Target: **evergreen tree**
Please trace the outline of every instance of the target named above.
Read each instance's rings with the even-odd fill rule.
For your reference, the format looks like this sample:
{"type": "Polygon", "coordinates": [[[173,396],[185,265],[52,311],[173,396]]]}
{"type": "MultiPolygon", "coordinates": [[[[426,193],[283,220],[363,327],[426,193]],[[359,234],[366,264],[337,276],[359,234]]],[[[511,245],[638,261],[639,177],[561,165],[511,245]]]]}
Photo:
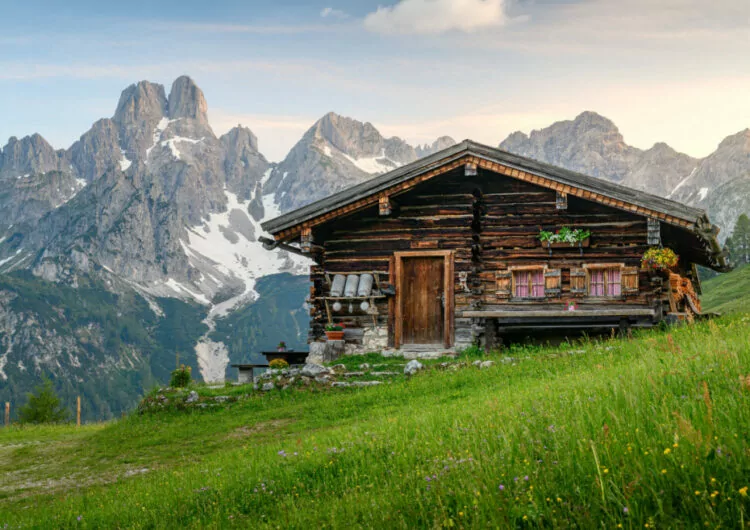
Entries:
{"type": "Polygon", "coordinates": [[[732,235],[726,240],[726,246],[729,251],[731,259],[735,266],[739,267],[744,265],[750,263],[750,219],[747,214],[741,214],[736,223],[732,235]]]}
{"type": "Polygon", "coordinates": [[[61,406],[60,401],[54,389],[51,381],[44,376],[42,383],[36,387],[34,392],[28,394],[28,402],[19,411],[19,421],[24,424],[59,423],[67,421],[69,415],[67,410],[61,406]]]}

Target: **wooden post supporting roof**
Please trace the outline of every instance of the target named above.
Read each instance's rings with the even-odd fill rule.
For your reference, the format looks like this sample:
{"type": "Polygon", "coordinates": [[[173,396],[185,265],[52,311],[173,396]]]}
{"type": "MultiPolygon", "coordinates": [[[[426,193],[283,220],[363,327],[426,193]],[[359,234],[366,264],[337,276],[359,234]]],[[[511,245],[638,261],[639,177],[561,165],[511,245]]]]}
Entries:
{"type": "Polygon", "coordinates": [[[648,244],[654,246],[661,246],[660,220],[649,217],[647,220],[647,234],[648,244]]]}
{"type": "Polygon", "coordinates": [[[392,212],[392,206],[391,201],[388,195],[383,195],[379,197],[379,216],[389,216],[392,212]]]}
{"type": "Polygon", "coordinates": [[[312,248],[313,240],[312,229],[309,227],[304,227],[301,232],[301,236],[300,247],[303,252],[307,253],[311,252],[312,248]]]}

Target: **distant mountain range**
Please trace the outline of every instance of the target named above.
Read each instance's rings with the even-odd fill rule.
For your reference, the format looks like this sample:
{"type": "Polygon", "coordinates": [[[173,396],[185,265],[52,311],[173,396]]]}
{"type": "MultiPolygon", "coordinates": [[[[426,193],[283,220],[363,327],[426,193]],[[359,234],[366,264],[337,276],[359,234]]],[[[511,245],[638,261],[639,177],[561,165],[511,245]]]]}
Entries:
{"type": "MultiPolygon", "coordinates": [[[[269,253],[258,242],[260,222],[455,144],[451,137],[438,137],[431,145],[412,146],[397,137],[384,138],[372,124],[329,113],[312,125],[281,163],[272,164],[259,152],[258,140],[248,128],[238,126],[218,138],[210,128],[204,94],[189,77],[179,77],[167,94],[163,86],[143,81],[124,89],[112,118],[100,119],[68,149],[56,150],[38,134],[20,139],[11,138],[0,153],[0,399],[15,398],[44,372],[70,393],[92,384],[87,394],[104,417],[132,402],[146,384],[164,378],[176,353],[207,380],[224,378],[230,361],[245,359],[260,348],[271,348],[279,339],[302,347],[306,341],[305,284],[284,273],[303,274],[308,264],[302,258],[280,251],[269,253]],[[178,322],[195,322],[185,330],[178,322]],[[118,392],[101,390],[115,386],[118,392]]],[[[530,134],[513,133],[499,145],[502,149],[709,209],[725,235],[741,211],[750,211],[750,129],[725,139],[714,154],[699,161],[660,143],[645,151],[627,145],[613,122],[591,111],[530,134]]]]}

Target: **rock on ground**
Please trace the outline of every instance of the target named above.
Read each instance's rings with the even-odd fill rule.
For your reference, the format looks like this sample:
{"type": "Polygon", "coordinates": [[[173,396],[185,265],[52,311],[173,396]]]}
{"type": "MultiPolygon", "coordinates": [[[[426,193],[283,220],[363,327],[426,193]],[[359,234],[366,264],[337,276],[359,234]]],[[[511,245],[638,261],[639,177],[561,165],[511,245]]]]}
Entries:
{"type": "Polygon", "coordinates": [[[302,376],[311,377],[317,377],[322,375],[326,375],[331,374],[332,370],[326,367],[316,364],[310,363],[305,364],[300,373],[302,376]]]}
{"type": "Polygon", "coordinates": [[[407,363],[404,369],[404,375],[412,375],[424,368],[423,364],[416,360],[412,360],[408,363],[407,363]]]}

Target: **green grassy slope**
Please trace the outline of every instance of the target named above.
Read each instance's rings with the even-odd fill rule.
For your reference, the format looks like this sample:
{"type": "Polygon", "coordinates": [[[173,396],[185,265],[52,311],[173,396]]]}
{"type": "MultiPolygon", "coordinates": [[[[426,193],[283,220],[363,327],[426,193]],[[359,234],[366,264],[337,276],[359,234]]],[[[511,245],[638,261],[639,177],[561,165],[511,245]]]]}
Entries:
{"type": "MultiPolygon", "coordinates": [[[[530,527],[627,528],[744,527],[750,519],[750,379],[750,316],[739,315],[668,331],[637,334],[635,339],[600,343],[586,342],[559,348],[510,350],[514,360],[481,370],[468,365],[455,372],[432,367],[409,380],[399,377],[391,384],[361,389],[291,390],[254,394],[239,402],[188,411],[174,410],[136,415],[103,426],[0,429],[0,528],[186,528],[523,528],[530,527]]],[[[246,387],[200,390],[204,393],[253,393],[246,387]]]]}
{"type": "Polygon", "coordinates": [[[720,275],[703,282],[702,308],[706,311],[713,311],[721,313],[740,312],[750,312],[750,265],[730,272],[720,275]]]}

